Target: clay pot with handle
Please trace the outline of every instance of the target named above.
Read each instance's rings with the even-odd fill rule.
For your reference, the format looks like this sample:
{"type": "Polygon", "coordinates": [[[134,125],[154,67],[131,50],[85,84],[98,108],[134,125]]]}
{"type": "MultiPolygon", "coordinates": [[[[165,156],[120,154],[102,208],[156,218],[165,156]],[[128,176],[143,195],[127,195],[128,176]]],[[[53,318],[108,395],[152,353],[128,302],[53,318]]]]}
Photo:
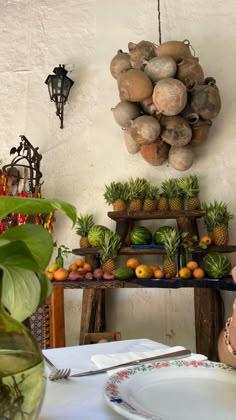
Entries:
{"type": "Polygon", "coordinates": [[[189,123],[190,124],[192,131],[192,138],[189,144],[192,146],[196,146],[200,145],[205,142],[208,137],[211,125],[212,125],[212,121],[210,120],[204,120],[200,119],[198,114],[194,113],[187,115],[188,124],[189,123]]]}
{"type": "Polygon", "coordinates": [[[136,143],[140,145],[146,144],[150,144],[154,142],[158,139],[161,129],[161,127],[159,121],[152,116],[146,115],[144,115],[139,117],[132,121],[131,122],[131,127],[130,131],[132,136],[136,143]]]}
{"type": "Polygon", "coordinates": [[[172,146],[184,146],[190,142],[192,137],[192,130],[187,120],[180,116],[170,116],[172,117],[163,116],[161,119],[161,139],[172,146]]]}
{"type": "Polygon", "coordinates": [[[161,139],[157,139],[154,143],[147,145],[142,145],[140,151],[143,158],[146,161],[151,165],[154,166],[159,166],[163,164],[168,158],[170,147],[167,143],[163,142],[161,139]]]}
{"type": "Polygon", "coordinates": [[[121,101],[128,100],[132,102],[139,102],[151,96],[153,92],[153,86],[151,81],[147,75],[143,71],[134,69],[131,69],[120,73],[117,79],[118,88],[121,101]]]}
{"type": "Polygon", "coordinates": [[[154,43],[148,41],[142,40],[142,41],[136,44],[132,42],[128,42],[128,47],[130,56],[130,60],[132,68],[140,70],[143,70],[144,66],[144,62],[148,61],[152,58],[156,56],[156,47],[154,43]]]}
{"type": "Polygon", "coordinates": [[[131,68],[130,58],[129,54],[124,52],[120,49],[121,50],[118,50],[116,55],[115,55],[111,61],[110,66],[110,71],[112,75],[116,80],[122,71],[125,71],[131,68]]]}
{"type": "Polygon", "coordinates": [[[174,78],[176,74],[177,68],[176,62],[175,61],[172,57],[168,56],[158,56],[160,57],[155,57],[145,63],[144,71],[153,82],[155,83],[164,78],[174,78]]]}
{"type": "Polygon", "coordinates": [[[177,70],[176,77],[177,79],[182,81],[185,85],[191,82],[192,81],[196,82],[199,84],[203,84],[204,80],[204,73],[202,68],[198,62],[198,59],[181,57],[177,62],[177,70]]]}
{"type": "Polygon", "coordinates": [[[190,107],[193,113],[197,113],[203,120],[210,120],[216,117],[220,111],[221,107],[221,100],[218,88],[214,79],[212,78],[206,78],[203,85],[199,85],[199,84],[195,82],[188,85],[188,89],[190,98],[190,107]]]}
{"type": "Polygon", "coordinates": [[[180,59],[180,57],[189,58],[194,58],[190,50],[190,43],[187,39],[183,41],[168,41],[163,43],[157,48],[156,55],[159,56],[167,55],[172,57],[176,61],[180,59]]]}
{"type": "Polygon", "coordinates": [[[171,116],[179,114],[185,107],[187,103],[187,89],[185,85],[180,81],[176,79],[172,78],[166,78],[161,80],[155,85],[153,93],[153,102],[159,112],[167,116],[171,116]]]}
{"type": "Polygon", "coordinates": [[[120,102],[113,108],[110,109],[113,113],[115,120],[119,126],[120,125],[123,128],[129,128],[131,125],[131,120],[135,119],[136,118],[140,115],[141,115],[141,108],[136,103],[125,100],[120,102]]]}

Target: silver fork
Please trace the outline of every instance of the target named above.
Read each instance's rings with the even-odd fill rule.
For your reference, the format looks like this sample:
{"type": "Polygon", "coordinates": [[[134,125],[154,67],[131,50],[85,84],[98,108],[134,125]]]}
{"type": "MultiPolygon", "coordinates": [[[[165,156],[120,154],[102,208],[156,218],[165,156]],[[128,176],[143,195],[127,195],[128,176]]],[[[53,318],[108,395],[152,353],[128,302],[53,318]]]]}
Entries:
{"type": "Polygon", "coordinates": [[[50,373],[49,378],[51,381],[63,379],[67,379],[70,375],[71,369],[69,368],[60,369],[56,368],[56,367],[44,354],[43,356],[44,358],[47,363],[51,368],[52,369],[50,373]]]}

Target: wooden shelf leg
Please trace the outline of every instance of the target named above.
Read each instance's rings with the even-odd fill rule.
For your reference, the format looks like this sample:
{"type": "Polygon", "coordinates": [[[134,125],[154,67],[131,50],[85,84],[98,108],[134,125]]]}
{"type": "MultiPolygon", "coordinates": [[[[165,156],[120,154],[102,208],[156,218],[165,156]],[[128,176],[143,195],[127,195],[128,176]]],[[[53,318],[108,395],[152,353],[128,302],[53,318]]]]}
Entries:
{"type": "Polygon", "coordinates": [[[50,310],[50,348],[65,347],[65,328],[64,305],[64,287],[55,287],[50,297],[50,306],[49,304],[50,310]]]}
{"type": "Polygon", "coordinates": [[[105,289],[84,289],[83,292],[82,311],[81,315],[80,336],[80,344],[85,344],[84,337],[84,333],[103,332],[105,329],[105,289]]]}
{"type": "Polygon", "coordinates": [[[217,344],[219,334],[224,324],[224,307],[220,292],[216,289],[195,288],[194,291],[195,317],[196,341],[196,351],[207,356],[209,360],[218,361],[217,344]]]}
{"type": "Polygon", "coordinates": [[[133,220],[129,219],[118,219],[116,223],[116,233],[118,233],[120,235],[122,242],[123,245],[130,245],[130,234],[134,224],[133,220]]]}

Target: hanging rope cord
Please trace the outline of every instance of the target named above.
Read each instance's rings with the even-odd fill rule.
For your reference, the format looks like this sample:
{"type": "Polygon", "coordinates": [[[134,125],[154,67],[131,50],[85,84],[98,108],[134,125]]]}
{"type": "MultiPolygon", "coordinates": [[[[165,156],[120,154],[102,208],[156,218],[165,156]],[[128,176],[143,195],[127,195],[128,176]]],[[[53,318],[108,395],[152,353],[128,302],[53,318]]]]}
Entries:
{"type": "MultiPolygon", "coordinates": [[[[157,4],[158,20],[158,27],[159,41],[159,45],[161,45],[162,41],[161,23],[161,0],[157,0],[157,4]]],[[[192,50],[194,58],[195,56],[195,51],[194,49],[188,40],[184,40],[183,42],[185,42],[192,50]]]]}
{"type": "Polygon", "coordinates": [[[160,4],[160,0],[157,0],[157,4],[158,20],[158,25],[159,41],[159,45],[161,45],[162,41],[161,26],[161,17],[160,4]]]}

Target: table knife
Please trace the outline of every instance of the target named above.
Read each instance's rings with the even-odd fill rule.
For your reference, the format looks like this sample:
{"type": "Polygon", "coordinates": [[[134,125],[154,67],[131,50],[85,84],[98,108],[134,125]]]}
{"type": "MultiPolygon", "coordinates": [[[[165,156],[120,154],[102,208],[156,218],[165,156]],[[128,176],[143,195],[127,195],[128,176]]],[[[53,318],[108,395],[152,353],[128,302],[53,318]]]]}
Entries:
{"type": "Polygon", "coordinates": [[[79,377],[93,375],[104,373],[111,370],[127,366],[136,365],[155,360],[166,359],[164,360],[172,358],[174,359],[179,358],[183,358],[191,355],[191,351],[186,349],[183,350],[181,350],[168,353],[163,353],[163,354],[150,357],[136,359],[123,363],[103,368],[100,369],[87,371],[75,374],[70,375],[70,377],[79,377]]]}

